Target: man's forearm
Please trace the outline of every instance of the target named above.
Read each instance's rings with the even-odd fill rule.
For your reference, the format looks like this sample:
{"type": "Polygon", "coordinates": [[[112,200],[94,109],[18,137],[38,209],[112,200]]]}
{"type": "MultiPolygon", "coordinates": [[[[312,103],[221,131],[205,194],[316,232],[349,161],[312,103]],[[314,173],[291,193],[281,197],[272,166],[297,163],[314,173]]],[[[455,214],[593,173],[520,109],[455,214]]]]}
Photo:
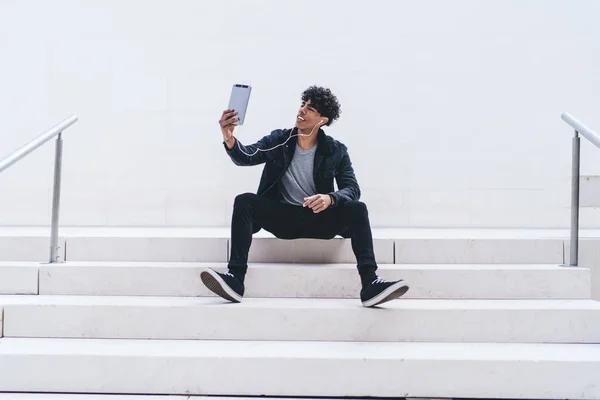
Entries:
{"type": "Polygon", "coordinates": [[[272,138],[273,134],[262,138],[256,143],[251,145],[245,146],[233,136],[226,141],[223,141],[224,145],[223,146],[229,156],[236,165],[245,166],[251,166],[261,164],[266,162],[267,158],[264,151],[258,151],[262,148],[268,148],[272,147],[272,138]]]}
{"type": "Polygon", "coordinates": [[[332,205],[334,207],[341,205],[348,201],[358,201],[360,198],[360,190],[358,186],[352,186],[350,187],[346,187],[337,191],[329,193],[331,197],[332,197],[334,201],[332,205]]]}

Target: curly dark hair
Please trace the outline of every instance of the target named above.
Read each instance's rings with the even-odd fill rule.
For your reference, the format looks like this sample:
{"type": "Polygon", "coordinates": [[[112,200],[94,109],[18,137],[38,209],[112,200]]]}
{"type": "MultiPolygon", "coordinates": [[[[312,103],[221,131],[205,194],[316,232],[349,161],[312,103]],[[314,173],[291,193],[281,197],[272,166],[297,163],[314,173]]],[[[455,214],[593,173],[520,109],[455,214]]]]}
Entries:
{"type": "Polygon", "coordinates": [[[313,85],[304,91],[301,98],[303,102],[311,101],[311,106],[315,108],[321,115],[328,118],[327,126],[331,125],[334,121],[338,119],[341,113],[340,104],[336,96],[332,93],[330,89],[316,86],[313,85]]]}

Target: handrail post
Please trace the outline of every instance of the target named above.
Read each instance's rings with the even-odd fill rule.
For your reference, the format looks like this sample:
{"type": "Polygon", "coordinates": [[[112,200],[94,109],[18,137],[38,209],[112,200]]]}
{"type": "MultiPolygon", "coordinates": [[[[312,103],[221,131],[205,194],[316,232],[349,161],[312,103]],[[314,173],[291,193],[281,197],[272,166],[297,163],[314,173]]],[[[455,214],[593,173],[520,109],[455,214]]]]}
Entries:
{"type": "Polygon", "coordinates": [[[572,152],[572,181],[571,204],[571,223],[570,246],[570,266],[578,266],[578,253],[579,231],[579,207],[580,185],[580,140],[579,133],[576,129],[574,132],[572,152]]]}
{"type": "Polygon", "coordinates": [[[54,177],[53,198],[52,211],[51,235],[50,252],[50,258],[49,263],[60,263],[58,240],[59,211],[60,207],[61,177],[62,173],[62,161],[63,147],[62,132],[60,132],[56,140],[56,150],[55,154],[54,177]]]}

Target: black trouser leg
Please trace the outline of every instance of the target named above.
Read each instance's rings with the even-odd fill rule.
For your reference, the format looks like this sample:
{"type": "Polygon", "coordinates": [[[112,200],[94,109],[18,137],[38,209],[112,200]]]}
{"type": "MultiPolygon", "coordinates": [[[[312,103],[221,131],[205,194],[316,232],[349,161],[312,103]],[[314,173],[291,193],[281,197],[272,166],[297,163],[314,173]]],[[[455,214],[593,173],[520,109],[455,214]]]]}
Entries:
{"type": "Polygon", "coordinates": [[[253,233],[262,228],[272,233],[278,238],[287,239],[305,238],[330,239],[338,235],[350,236],[353,250],[356,257],[358,270],[364,283],[375,278],[375,272],[377,268],[373,250],[373,242],[367,209],[364,203],[356,201],[347,202],[343,205],[315,214],[310,209],[278,202],[249,193],[236,196],[232,218],[231,235],[231,256],[228,266],[231,271],[243,281],[247,268],[247,261],[253,233]]]}
{"type": "Polygon", "coordinates": [[[325,211],[315,214],[308,208],[310,215],[306,237],[321,238],[332,238],[336,235],[341,235],[345,237],[350,237],[353,251],[357,260],[357,267],[363,283],[370,282],[376,278],[377,265],[374,254],[372,234],[366,205],[358,201],[349,201],[340,206],[325,210],[325,211]]]}
{"type": "Polygon", "coordinates": [[[262,228],[272,233],[279,238],[291,239],[295,238],[294,233],[298,226],[298,221],[302,219],[302,208],[278,202],[250,193],[246,193],[237,196],[234,203],[231,227],[231,253],[228,267],[231,272],[243,281],[247,268],[248,255],[252,241],[252,235],[262,228]]]}

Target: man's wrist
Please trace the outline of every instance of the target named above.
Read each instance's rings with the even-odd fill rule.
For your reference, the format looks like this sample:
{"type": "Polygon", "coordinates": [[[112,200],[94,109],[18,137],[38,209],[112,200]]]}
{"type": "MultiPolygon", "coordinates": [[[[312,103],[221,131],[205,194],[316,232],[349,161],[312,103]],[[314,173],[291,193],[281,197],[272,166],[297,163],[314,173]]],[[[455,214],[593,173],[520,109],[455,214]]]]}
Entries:
{"type": "Polygon", "coordinates": [[[227,148],[231,150],[234,146],[235,142],[235,138],[233,135],[231,138],[227,139],[224,138],[224,142],[227,147],[227,148]]]}
{"type": "Polygon", "coordinates": [[[335,203],[335,199],[333,195],[329,194],[328,195],[330,198],[331,204],[329,205],[334,205],[335,203]]]}

